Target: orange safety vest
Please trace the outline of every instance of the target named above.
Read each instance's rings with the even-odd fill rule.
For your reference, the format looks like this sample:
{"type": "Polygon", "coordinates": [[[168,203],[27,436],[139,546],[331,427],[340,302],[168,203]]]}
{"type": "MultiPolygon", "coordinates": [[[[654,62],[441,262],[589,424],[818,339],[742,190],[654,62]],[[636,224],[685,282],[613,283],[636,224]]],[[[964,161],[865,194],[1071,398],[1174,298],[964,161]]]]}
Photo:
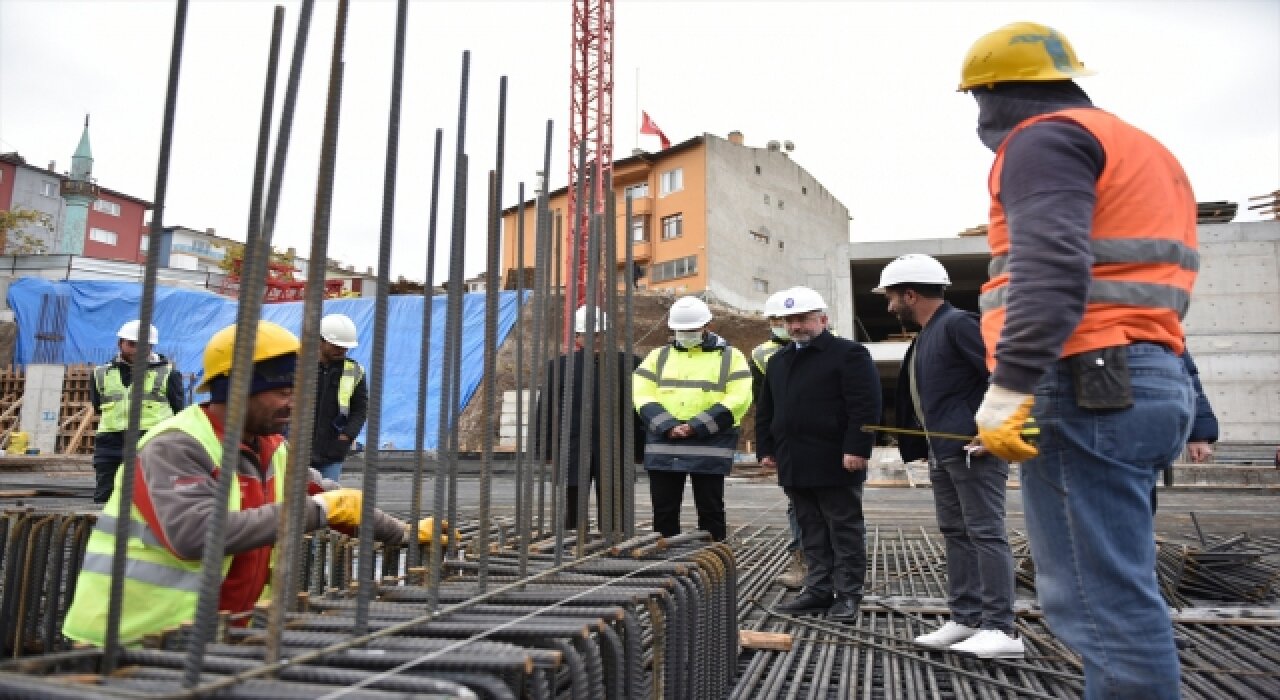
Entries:
{"type": "MultiPolygon", "coordinates": [[[[1105,152],[1106,164],[1098,179],[1090,240],[1094,260],[1086,308],[1078,326],[1063,346],[1062,357],[1098,349],[1140,342],[1161,343],[1179,354],[1184,350],[1181,320],[1187,311],[1199,264],[1197,248],[1196,203],[1188,180],[1178,161],[1158,141],[1106,111],[1090,108],[1061,110],[1023,120],[1009,135],[1048,119],[1075,122],[1095,136],[1105,152]]],[[[987,366],[994,371],[996,350],[1005,320],[1005,306],[1010,279],[1007,262],[1010,248],[1008,223],[1000,199],[1000,180],[1005,150],[1003,143],[996,155],[989,178],[991,201],[988,241],[993,257],[980,298],[982,332],[987,350],[987,366]]]]}

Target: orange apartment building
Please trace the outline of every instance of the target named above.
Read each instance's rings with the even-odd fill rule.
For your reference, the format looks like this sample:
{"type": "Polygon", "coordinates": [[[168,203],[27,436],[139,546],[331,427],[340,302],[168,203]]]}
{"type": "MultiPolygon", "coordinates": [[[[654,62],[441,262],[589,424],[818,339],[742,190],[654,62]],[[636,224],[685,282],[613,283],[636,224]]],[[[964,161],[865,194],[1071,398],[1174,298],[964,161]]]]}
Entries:
{"type": "MultiPolygon", "coordinates": [[[[773,140],[764,149],[746,146],[741,132],[731,132],[727,139],[710,134],[699,135],[657,153],[639,152],[613,164],[613,182],[616,201],[617,262],[622,280],[625,260],[624,235],[643,273],[638,286],[675,295],[694,295],[746,311],[760,311],[769,294],[799,284],[819,290],[828,302],[831,321],[838,330],[852,328],[852,306],[848,252],[849,244],[849,210],[790,157],[789,150],[773,140]],[[632,222],[625,223],[626,196],[632,196],[632,222]]],[[[516,260],[517,207],[503,211],[502,269],[508,272],[534,267],[536,200],[529,200],[524,211],[524,260],[516,260]]],[[[550,212],[566,226],[567,187],[550,193],[550,212]]]]}

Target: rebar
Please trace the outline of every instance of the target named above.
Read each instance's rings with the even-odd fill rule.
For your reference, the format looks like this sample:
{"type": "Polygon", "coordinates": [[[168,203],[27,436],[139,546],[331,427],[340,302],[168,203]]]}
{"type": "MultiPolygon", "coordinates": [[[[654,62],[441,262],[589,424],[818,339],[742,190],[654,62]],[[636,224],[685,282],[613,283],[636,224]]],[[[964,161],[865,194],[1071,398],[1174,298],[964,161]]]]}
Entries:
{"type": "MultiPolygon", "coordinates": [[[[434,311],[434,279],[443,131],[437,127],[434,136],[433,158],[425,273],[421,344],[422,350],[419,368],[417,411],[418,418],[415,422],[415,459],[411,516],[411,521],[416,523],[421,516],[422,486],[424,469],[427,405],[427,401],[431,362],[431,334],[434,311]]],[[[433,516],[439,519],[444,505],[443,494],[444,482],[441,443],[437,438],[436,451],[437,457],[433,485],[435,495],[433,516]]],[[[432,538],[428,548],[428,562],[432,568],[439,566],[440,558],[439,538],[432,538]]],[[[416,542],[410,542],[408,566],[415,567],[421,564],[421,546],[416,542]]],[[[444,411],[444,396],[437,396],[437,416],[444,411]]]]}
{"type": "MultiPolygon", "coordinates": [[[[188,4],[187,0],[177,0],[158,162],[150,232],[152,245],[148,246],[139,310],[139,336],[132,366],[128,416],[121,459],[122,473],[118,503],[119,513],[130,514],[133,502],[134,468],[145,381],[152,344],[149,329],[152,324],[161,247],[158,242],[164,231],[163,219],[167,197],[168,179],[188,4]]],[[[111,670],[120,645],[119,630],[123,606],[125,565],[129,528],[127,524],[117,534],[111,569],[112,574],[105,634],[106,670],[111,670]]]]}

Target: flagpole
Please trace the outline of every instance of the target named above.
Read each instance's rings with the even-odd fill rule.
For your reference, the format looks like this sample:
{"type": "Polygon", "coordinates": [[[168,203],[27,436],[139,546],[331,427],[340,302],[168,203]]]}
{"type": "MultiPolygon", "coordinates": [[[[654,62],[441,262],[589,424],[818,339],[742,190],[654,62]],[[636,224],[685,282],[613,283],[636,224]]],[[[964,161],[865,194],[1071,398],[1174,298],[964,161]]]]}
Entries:
{"type": "Polygon", "coordinates": [[[635,90],[635,113],[634,117],[635,133],[634,150],[639,150],[638,139],[640,133],[640,118],[639,95],[639,81],[640,71],[638,66],[636,67],[635,90]]]}

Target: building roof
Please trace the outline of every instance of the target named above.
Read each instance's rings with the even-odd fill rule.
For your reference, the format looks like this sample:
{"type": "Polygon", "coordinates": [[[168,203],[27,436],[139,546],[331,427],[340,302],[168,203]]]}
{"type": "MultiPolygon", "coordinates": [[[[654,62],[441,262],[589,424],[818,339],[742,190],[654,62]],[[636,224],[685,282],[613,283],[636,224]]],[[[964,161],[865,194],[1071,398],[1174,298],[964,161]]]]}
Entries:
{"type": "MultiPolygon", "coordinates": [[[[29,164],[18,152],[9,152],[0,154],[0,162],[4,162],[38,172],[42,174],[57,177],[60,181],[70,179],[67,175],[29,164]]],[[[152,209],[152,202],[99,185],[99,192],[111,195],[113,197],[140,204],[146,209],[152,209]]]]}

